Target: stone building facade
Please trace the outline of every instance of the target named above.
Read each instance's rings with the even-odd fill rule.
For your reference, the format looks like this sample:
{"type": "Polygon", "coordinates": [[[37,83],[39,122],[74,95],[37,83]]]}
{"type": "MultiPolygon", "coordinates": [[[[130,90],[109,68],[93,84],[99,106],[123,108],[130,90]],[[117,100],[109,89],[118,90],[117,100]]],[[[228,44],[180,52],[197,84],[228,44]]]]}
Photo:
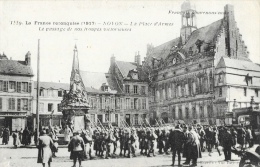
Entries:
{"type": "MultiPolygon", "coordinates": [[[[57,126],[61,126],[62,122],[62,113],[59,108],[59,106],[63,98],[63,92],[69,90],[69,84],[64,83],[46,82],[40,82],[39,87],[40,87],[39,96],[39,114],[40,126],[50,126],[48,125],[57,126]]],[[[34,125],[35,127],[36,119],[36,106],[37,100],[36,102],[37,94],[37,82],[34,82],[33,101],[32,105],[33,109],[34,125]]]]}
{"type": "Polygon", "coordinates": [[[113,55],[111,58],[109,71],[107,76],[111,79],[110,85],[111,89],[115,90],[119,96],[120,100],[118,100],[121,112],[121,116],[124,121],[129,125],[135,125],[148,124],[150,116],[149,115],[149,105],[148,82],[148,78],[146,74],[143,69],[143,65],[141,63],[141,57],[139,53],[135,55],[134,62],[115,61],[117,60],[113,55]]]}
{"type": "Polygon", "coordinates": [[[260,87],[260,66],[254,63],[249,61],[237,60],[222,57],[219,62],[215,69],[215,98],[214,102],[216,110],[216,118],[217,124],[221,124],[221,123],[225,122],[225,124],[232,124],[233,109],[243,108],[247,108],[251,106],[251,99],[254,99],[254,102],[259,103],[260,101],[259,93],[260,87]]]}
{"type": "MultiPolygon", "coordinates": [[[[135,62],[130,62],[116,61],[114,56],[111,57],[111,64],[108,73],[100,73],[96,72],[80,71],[80,75],[86,90],[90,108],[88,109],[92,124],[100,125],[100,123],[107,125],[110,121],[114,126],[129,125],[133,125],[137,126],[149,121],[149,116],[148,111],[149,107],[148,102],[148,83],[145,76],[142,72],[140,61],[140,56],[139,54],[135,56],[135,62]]],[[[68,92],[70,85],[65,83],[44,82],[40,82],[39,109],[40,125],[43,126],[55,125],[62,126],[62,113],[60,110],[59,106],[63,98],[64,91],[68,92]]],[[[36,93],[37,83],[34,81],[33,104],[33,113],[34,119],[36,114],[36,93]]]]}
{"type": "MultiPolygon", "coordinates": [[[[149,75],[150,112],[154,119],[162,119],[166,122],[183,121],[187,123],[215,124],[218,116],[218,111],[225,113],[232,110],[232,108],[226,108],[229,100],[224,95],[222,100],[225,100],[225,105],[219,103],[219,98],[216,98],[218,94],[218,85],[216,85],[216,79],[219,71],[216,72],[216,68],[222,57],[231,61],[249,62],[253,64],[248,57],[248,52],[235,21],[234,14],[234,9],[232,5],[226,5],[224,9],[224,17],[221,19],[207,26],[201,28],[197,28],[196,23],[196,11],[194,6],[189,1],[185,1],[181,7],[181,11],[182,25],[180,33],[180,37],[155,47],[149,44],[147,47],[147,54],[145,58],[145,72],[149,75]]],[[[239,75],[245,77],[247,74],[238,70],[239,75]]]]}
{"type": "Polygon", "coordinates": [[[31,109],[33,82],[32,80],[33,76],[33,72],[31,66],[31,55],[29,51],[25,56],[25,60],[16,60],[8,59],[6,55],[0,55],[0,128],[4,127],[8,127],[12,131],[23,129],[27,126],[32,127],[32,122],[31,115],[32,107],[31,109]]]}

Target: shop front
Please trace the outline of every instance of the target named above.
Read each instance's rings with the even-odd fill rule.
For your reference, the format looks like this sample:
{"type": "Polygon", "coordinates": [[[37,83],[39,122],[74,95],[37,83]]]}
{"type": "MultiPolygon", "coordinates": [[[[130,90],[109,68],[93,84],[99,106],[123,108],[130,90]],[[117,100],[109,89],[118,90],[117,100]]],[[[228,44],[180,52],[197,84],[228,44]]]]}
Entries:
{"type": "MultiPolygon", "coordinates": [[[[53,127],[55,126],[62,127],[63,119],[63,115],[61,114],[39,114],[39,122],[40,120],[39,124],[41,128],[45,127],[49,127],[49,126],[53,127]]],[[[34,122],[36,123],[36,116],[34,113],[33,118],[34,116],[35,120],[34,122]]]]}
{"type": "Polygon", "coordinates": [[[27,112],[0,112],[0,127],[1,131],[3,129],[1,128],[8,127],[11,133],[16,130],[26,129],[25,128],[27,125],[27,112]]]}

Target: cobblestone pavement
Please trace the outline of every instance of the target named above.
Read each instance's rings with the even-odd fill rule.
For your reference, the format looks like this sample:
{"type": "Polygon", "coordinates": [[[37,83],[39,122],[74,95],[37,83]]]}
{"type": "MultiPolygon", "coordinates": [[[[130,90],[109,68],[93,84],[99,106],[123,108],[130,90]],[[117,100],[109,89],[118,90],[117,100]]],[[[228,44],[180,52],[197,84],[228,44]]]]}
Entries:
{"type": "MultiPolygon", "coordinates": [[[[149,158],[144,156],[139,155],[139,151],[136,157],[130,159],[128,158],[117,157],[110,159],[104,159],[96,158],[92,160],[83,161],[83,167],[122,167],[165,167],[170,166],[171,162],[171,155],[158,155],[154,157],[149,158]]],[[[37,163],[37,150],[35,147],[27,148],[18,148],[16,149],[8,147],[0,147],[0,167],[41,167],[42,165],[37,163]]],[[[212,153],[212,156],[209,156],[207,152],[203,152],[202,156],[203,158],[198,159],[198,166],[201,167],[233,167],[233,166],[237,167],[240,159],[237,155],[232,154],[232,161],[228,162],[224,161],[224,155],[219,156],[217,152],[212,153]]],[[[52,167],[72,167],[72,160],[69,159],[69,153],[66,148],[60,148],[56,158],[53,158],[52,167]]]]}

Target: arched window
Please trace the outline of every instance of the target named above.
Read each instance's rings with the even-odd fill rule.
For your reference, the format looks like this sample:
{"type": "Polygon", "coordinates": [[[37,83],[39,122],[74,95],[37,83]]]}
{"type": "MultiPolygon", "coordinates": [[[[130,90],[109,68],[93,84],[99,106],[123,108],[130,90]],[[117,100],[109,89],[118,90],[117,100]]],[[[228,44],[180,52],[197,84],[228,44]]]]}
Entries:
{"type": "Polygon", "coordinates": [[[172,98],[172,94],[171,90],[172,84],[169,84],[168,89],[168,98],[172,98]]]}
{"type": "Polygon", "coordinates": [[[196,109],[194,106],[192,109],[192,116],[194,119],[197,118],[196,109]]]}
{"type": "Polygon", "coordinates": [[[204,85],[203,83],[204,91],[202,92],[207,92],[208,90],[208,78],[206,76],[204,79],[204,85]]]}
{"type": "Polygon", "coordinates": [[[207,107],[208,117],[211,118],[213,117],[213,110],[212,105],[208,105],[207,107]]]}
{"type": "Polygon", "coordinates": [[[182,119],[182,109],[179,109],[178,114],[178,118],[181,119],[182,119]]]}
{"type": "Polygon", "coordinates": [[[185,108],[186,119],[187,118],[188,120],[190,116],[189,115],[189,108],[185,108]]]}
{"type": "Polygon", "coordinates": [[[172,118],[175,119],[175,113],[176,115],[175,111],[176,112],[174,107],[172,110],[172,118]]]}
{"type": "Polygon", "coordinates": [[[203,106],[200,106],[200,118],[204,118],[204,110],[203,106]]]}

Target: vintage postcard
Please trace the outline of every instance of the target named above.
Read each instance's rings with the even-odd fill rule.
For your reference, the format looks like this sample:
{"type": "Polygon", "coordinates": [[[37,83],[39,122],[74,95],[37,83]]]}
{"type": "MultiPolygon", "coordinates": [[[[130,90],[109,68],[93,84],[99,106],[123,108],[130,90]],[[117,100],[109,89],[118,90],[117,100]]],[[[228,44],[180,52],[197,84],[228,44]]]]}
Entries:
{"type": "Polygon", "coordinates": [[[197,166],[209,167],[218,166],[229,167],[260,166],[260,96],[260,4],[258,0],[150,0],[98,0],[77,1],[69,0],[53,1],[49,0],[43,1],[30,0],[12,1],[0,0],[0,166],[6,167],[67,166],[120,167],[124,166],[131,167],[197,166]]]}

